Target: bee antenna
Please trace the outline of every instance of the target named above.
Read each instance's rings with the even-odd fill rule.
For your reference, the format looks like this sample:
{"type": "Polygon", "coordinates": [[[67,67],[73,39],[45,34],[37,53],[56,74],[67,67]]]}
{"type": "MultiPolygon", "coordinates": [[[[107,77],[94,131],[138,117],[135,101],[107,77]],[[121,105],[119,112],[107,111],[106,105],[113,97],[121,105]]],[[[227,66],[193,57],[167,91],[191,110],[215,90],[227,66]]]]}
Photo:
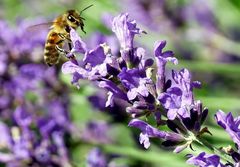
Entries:
{"type": "Polygon", "coordinates": [[[82,10],[81,9],[80,14],[81,16],[82,12],[89,8],[93,6],[93,4],[90,5],[86,7],[82,10]]]}
{"type": "Polygon", "coordinates": [[[80,16],[81,19],[84,20],[86,19],[80,16]]]}

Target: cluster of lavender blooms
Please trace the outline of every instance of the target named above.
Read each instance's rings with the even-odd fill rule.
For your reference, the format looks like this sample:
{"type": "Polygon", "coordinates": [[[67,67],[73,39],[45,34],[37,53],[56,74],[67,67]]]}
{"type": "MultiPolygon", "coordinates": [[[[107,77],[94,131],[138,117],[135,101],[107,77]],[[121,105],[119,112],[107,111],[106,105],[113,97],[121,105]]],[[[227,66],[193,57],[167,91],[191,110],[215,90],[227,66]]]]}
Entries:
{"type": "MultiPolygon", "coordinates": [[[[218,42],[212,40],[214,36],[220,36],[226,38],[222,35],[223,27],[217,23],[222,19],[217,17],[214,7],[217,4],[210,3],[206,0],[178,1],[174,2],[165,0],[134,0],[130,1],[126,0],[122,0],[119,4],[122,10],[128,12],[141,24],[151,31],[162,34],[160,36],[167,36],[169,41],[174,47],[177,54],[189,60],[196,60],[196,57],[200,57],[200,59],[204,59],[216,61],[232,62],[234,57],[239,53],[233,53],[231,49],[227,54],[223,49],[225,45],[221,47],[211,47],[211,45],[205,45],[205,43],[214,43],[218,44],[218,42]],[[207,49],[211,57],[208,56],[204,58],[207,49]],[[190,45],[190,43],[191,47],[185,47],[190,45]]],[[[228,29],[224,30],[230,32],[234,34],[235,33],[228,29]]]]}
{"type": "Polygon", "coordinates": [[[72,125],[68,113],[68,89],[64,89],[65,85],[59,81],[58,77],[59,71],[55,68],[49,68],[38,61],[42,59],[42,52],[46,36],[46,32],[42,31],[31,36],[28,27],[43,21],[41,20],[30,21],[22,20],[17,23],[17,28],[13,28],[5,21],[1,19],[0,24],[1,35],[0,33],[0,129],[1,133],[0,138],[0,163],[10,167],[35,166],[70,166],[69,154],[66,145],[65,137],[71,133],[72,125]]]}
{"type": "Polygon", "coordinates": [[[163,32],[167,31],[169,30],[163,30],[167,27],[175,32],[177,27],[181,27],[185,25],[190,21],[195,22],[199,24],[203,27],[213,30],[217,30],[217,21],[211,9],[211,3],[206,3],[206,0],[196,0],[183,2],[182,4],[169,2],[165,0],[144,0],[140,1],[134,0],[130,2],[124,0],[123,3],[119,4],[123,10],[129,11],[132,16],[138,21],[143,24],[152,29],[163,32]]]}
{"type": "Polygon", "coordinates": [[[201,86],[200,82],[196,81],[192,81],[190,72],[186,69],[178,71],[172,70],[171,75],[167,75],[166,68],[167,61],[177,65],[178,62],[172,51],[165,51],[166,41],[159,41],[155,43],[154,51],[156,72],[154,66],[154,60],[150,59],[145,59],[145,49],[134,46],[134,36],[145,32],[137,27],[136,21],[129,19],[128,14],[121,14],[113,19],[112,24],[112,29],[120,43],[120,48],[119,55],[112,53],[108,43],[103,43],[96,46],[92,49],[87,46],[72,28],[70,34],[73,46],[72,50],[68,53],[67,57],[72,57],[72,54],[84,54],[83,60],[72,59],[62,65],[62,72],[65,74],[72,74],[72,84],[79,86],[79,80],[87,80],[91,81],[99,87],[107,90],[107,100],[104,107],[112,106],[115,101],[122,101],[127,104],[126,111],[132,118],[128,126],[137,128],[141,130],[139,141],[146,149],[150,147],[150,138],[159,138],[162,142],[162,146],[174,148],[174,152],[178,153],[188,147],[192,149],[193,141],[205,146],[212,150],[215,154],[209,155],[204,152],[197,156],[189,155],[188,163],[198,166],[204,167],[211,166],[237,166],[240,159],[239,149],[239,118],[234,119],[230,112],[227,116],[221,111],[217,112],[216,117],[217,123],[228,132],[237,146],[236,149],[231,148],[227,151],[223,149],[217,149],[206,142],[203,138],[203,134],[207,133],[211,134],[203,124],[207,117],[208,113],[208,109],[204,107],[200,101],[194,98],[193,89],[201,86]],[[153,116],[155,120],[155,125],[151,125],[143,118],[153,116]],[[167,126],[169,130],[160,130],[162,126],[167,126]]]}

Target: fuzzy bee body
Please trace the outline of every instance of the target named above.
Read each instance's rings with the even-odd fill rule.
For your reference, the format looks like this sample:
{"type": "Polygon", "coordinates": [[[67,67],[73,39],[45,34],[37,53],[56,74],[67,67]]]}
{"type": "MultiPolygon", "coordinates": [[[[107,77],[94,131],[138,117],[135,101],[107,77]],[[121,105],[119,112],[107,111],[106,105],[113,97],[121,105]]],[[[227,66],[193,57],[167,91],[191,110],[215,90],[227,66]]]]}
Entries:
{"type": "Polygon", "coordinates": [[[47,39],[45,44],[44,53],[44,61],[50,66],[51,66],[57,63],[59,59],[59,53],[56,47],[57,43],[59,47],[63,47],[63,42],[60,41],[63,40],[59,37],[58,33],[53,30],[49,30],[51,31],[48,34],[47,39]]]}
{"type": "Polygon", "coordinates": [[[71,28],[76,29],[80,27],[83,32],[85,33],[84,29],[84,25],[83,20],[85,19],[81,17],[79,12],[75,10],[68,10],[68,11],[64,13],[65,14],[59,16],[54,20],[47,37],[45,45],[44,54],[44,61],[50,66],[57,64],[60,56],[61,47],[62,49],[65,41],[71,42],[70,41],[70,32],[71,28]]]}

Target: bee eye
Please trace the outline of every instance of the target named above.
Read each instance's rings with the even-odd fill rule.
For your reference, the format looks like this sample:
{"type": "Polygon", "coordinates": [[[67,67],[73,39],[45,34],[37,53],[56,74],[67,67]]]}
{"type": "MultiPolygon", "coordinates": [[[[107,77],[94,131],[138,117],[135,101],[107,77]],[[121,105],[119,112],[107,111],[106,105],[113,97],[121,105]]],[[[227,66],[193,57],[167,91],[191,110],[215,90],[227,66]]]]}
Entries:
{"type": "Polygon", "coordinates": [[[77,21],[70,15],[69,14],[68,19],[69,21],[73,22],[77,21]]]}

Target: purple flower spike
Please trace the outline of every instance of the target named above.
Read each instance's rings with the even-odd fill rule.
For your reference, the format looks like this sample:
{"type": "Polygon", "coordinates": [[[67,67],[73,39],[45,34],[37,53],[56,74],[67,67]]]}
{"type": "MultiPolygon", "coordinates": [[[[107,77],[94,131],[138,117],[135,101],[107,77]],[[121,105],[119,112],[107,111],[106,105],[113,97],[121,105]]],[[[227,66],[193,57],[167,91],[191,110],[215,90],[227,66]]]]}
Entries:
{"type": "Polygon", "coordinates": [[[198,155],[199,156],[194,156],[190,155],[190,157],[187,161],[188,164],[189,162],[189,164],[201,167],[222,167],[226,166],[224,165],[220,162],[220,157],[216,155],[213,154],[209,155],[204,152],[203,152],[198,155]]]}
{"type": "Polygon", "coordinates": [[[217,122],[221,127],[225,129],[225,131],[229,134],[232,139],[238,146],[239,149],[240,147],[240,117],[238,117],[234,119],[234,118],[231,112],[227,114],[226,114],[222,111],[220,110],[216,113],[215,118],[217,122]]]}
{"type": "MultiPolygon", "coordinates": [[[[68,90],[63,82],[59,81],[59,68],[53,67],[49,68],[42,63],[42,52],[44,47],[45,39],[47,34],[39,33],[32,33],[28,31],[29,26],[35,25],[46,21],[42,20],[33,21],[20,20],[13,30],[5,21],[0,21],[0,30],[5,31],[0,36],[0,105],[0,115],[1,119],[0,124],[0,161],[1,165],[11,167],[34,166],[71,166],[66,164],[64,156],[68,153],[67,147],[64,151],[62,145],[66,143],[65,134],[73,135],[69,129],[72,125],[67,115],[68,101],[68,90]],[[55,131],[63,133],[62,143],[56,142],[55,131]],[[59,103],[53,102],[58,101],[59,103]]],[[[79,48],[79,39],[73,40],[74,48],[79,48]]],[[[83,47],[81,53],[86,49],[83,47]]]]}

